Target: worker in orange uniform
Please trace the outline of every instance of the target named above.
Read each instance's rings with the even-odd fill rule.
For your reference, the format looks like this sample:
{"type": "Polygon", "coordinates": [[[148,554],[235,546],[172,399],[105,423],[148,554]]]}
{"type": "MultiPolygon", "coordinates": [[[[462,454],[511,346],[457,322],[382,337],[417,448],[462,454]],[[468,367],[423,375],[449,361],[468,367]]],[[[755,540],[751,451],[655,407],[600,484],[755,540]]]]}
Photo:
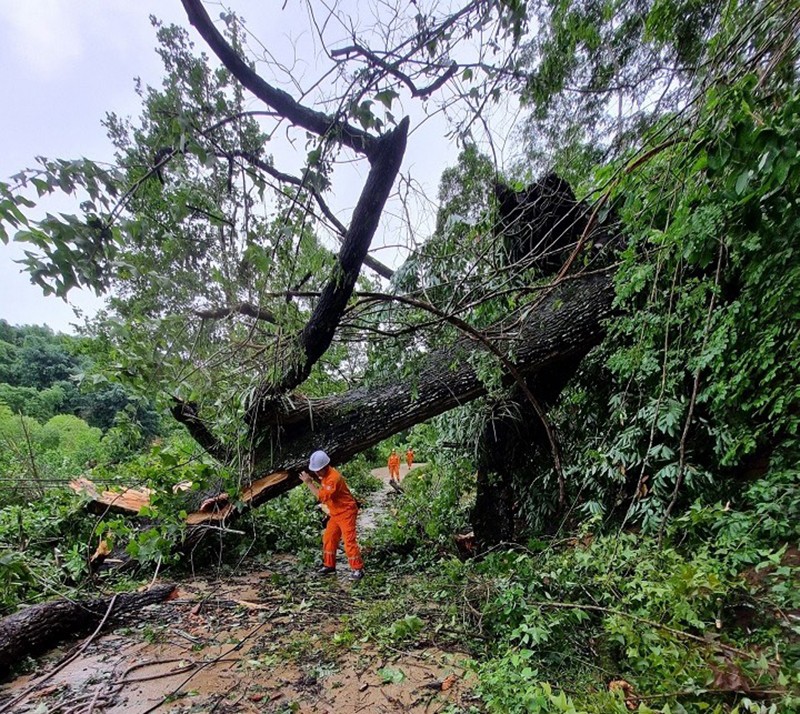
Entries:
{"type": "Polygon", "coordinates": [[[414,458],[414,451],[410,446],[407,450],[405,455],[406,457],[407,466],[409,471],[411,470],[414,458]]]}
{"type": "Polygon", "coordinates": [[[400,458],[393,447],[388,459],[388,467],[390,479],[398,484],[400,481],[400,458]]]}
{"type": "Polygon", "coordinates": [[[309,462],[309,472],[304,471],[300,474],[300,478],[329,512],[329,519],[323,534],[323,565],[319,572],[322,576],[336,573],[336,554],[340,540],[344,539],[344,546],[351,570],[351,577],[359,581],[364,575],[364,566],[356,536],[356,522],[358,506],[341,473],[330,466],[330,458],[324,451],[318,450],[311,455],[309,462]]]}

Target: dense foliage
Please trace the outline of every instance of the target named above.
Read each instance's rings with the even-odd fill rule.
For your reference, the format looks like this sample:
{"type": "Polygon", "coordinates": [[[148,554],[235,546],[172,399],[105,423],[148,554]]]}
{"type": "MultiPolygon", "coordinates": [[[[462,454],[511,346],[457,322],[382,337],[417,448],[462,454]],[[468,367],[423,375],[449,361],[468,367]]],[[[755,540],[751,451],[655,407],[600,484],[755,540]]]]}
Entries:
{"type": "Polygon", "coordinates": [[[0,491],[6,501],[41,495],[52,485],[62,483],[101,463],[114,462],[130,457],[164,429],[151,403],[130,393],[95,369],[90,342],[81,338],[53,334],[49,329],[40,327],[14,327],[2,320],[0,327],[0,461],[2,465],[0,491]]]}
{"type": "MultiPolygon", "coordinates": [[[[766,17],[770,4],[742,3],[722,9],[685,88],[687,101],[662,104],[639,136],[643,146],[596,170],[592,180],[600,206],[613,206],[622,222],[627,243],[615,281],[620,317],[611,323],[603,349],[592,356],[554,418],[563,422],[570,480],[584,514],[602,514],[642,524],[652,532],[663,529],[663,521],[675,507],[688,505],[693,496],[736,498],[746,477],[795,467],[797,460],[798,293],[795,287],[800,266],[794,245],[798,230],[798,92],[789,48],[765,50],[791,19],[779,13],[766,17]],[[740,37],[741,22],[754,29],[748,40],[740,37]]],[[[689,24],[666,25],[674,15],[661,3],[653,3],[643,27],[659,45],[669,37],[674,51],[681,51],[689,24]]],[[[544,512],[534,505],[529,517],[541,518],[544,512]]],[[[649,65],[637,63],[643,81],[649,65]]]]}
{"type": "MultiPolygon", "coordinates": [[[[499,177],[519,190],[548,168],[563,174],[594,219],[618,227],[609,251],[583,245],[571,270],[600,272],[614,281],[615,309],[601,346],[592,352],[546,416],[526,407],[496,351],[476,352],[470,359],[487,395],[370,450],[371,466],[384,465],[388,448],[409,444],[432,463],[407,478],[366,547],[374,593],[403,596],[357,612],[348,626],[383,647],[420,645],[431,630],[472,655],[480,710],[495,712],[770,712],[798,708],[798,540],[800,536],[800,386],[800,253],[800,94],[798,90],[798,11],[789,4],[740,0],[715,4],[669,0],[493,2],[515,48],[496,80],[516,92],[529,120],[520,135],[517,166],[502,178],[493,159],[470,143],[442,177],[435,230],[411,254],[381,295],[370,277],[350,302],[333,343],[301,389],[276,397],[287,402],[395,380],[415,384],[430,353],[464,336],[504,344],[506,324],[533,309],[554,278],[535,265],[511,265],[495,193],[499,177]],[[485,434],[503,427],[517,432],[512,473],[490,473],[484,484],[511,483],[514,539],[478,554],[469,536],[485,434]],[[519,424],[546,422],[551,449],[541,448],[519,424]]],[[[183,433],[160,425],[143,395],[195,400],[225,445],[243,446],[251,436],[244,416],[264,381],[279,373],[333,264],[318,196],[332,187],[335,144],[308,136],[302,180],[284,182],[270,203],[264,193],[277,176],[264,147],[270,139],[230,74],[197,55],[183,30],[156,24],[166,76],[162,88],[139,87],[144,109],[137,123],[111,115],[105,123],[117,152],[117,168],[104,172],[90,162],[47,162],[17,178],[41,196],[78,187],[89,195],[82,218],[28,220],[29,199],[1,183],[0,216],[44,253],[30,258],[33,279],[61,295],[78,282],[116,291],[83,340],[0,323],[0,602],[5,609],[61,588],[88,586],[87,559],[101,538],[118,547],[144,572],[183,565],[177,547],[185,533],[183,485],[195,493],[211,482],[236,498],[249,474],[243,459],[220,466],[183,433]],[[154,488],[147,529],[133,518],[76,518],[81,502],[52,486],[90,468],[95,479],[154,488]],[[102,246],[103,262],[86,262],[86,246],[102,246]]],[[[191,555],[232,563],[290,550],[309,566],[316,557],[320,517],[308,492],[301,488],[242,518],[238,531],[219,530],[191,555]]],[[[353,490],[365,498],[377,487],[361,457],[345,467],[353,490]]],[[[365,128],[385,128],[360,94],[349,109],[365,128]]],[[[226,14],[226,37],[241,50],[241,26],[226,14]]],[[[498,99],[496,86],[489,94],[465,93],[470,101],[498,99]]],[[[390,110],[397,92],[377,100],[390,110]]]]}

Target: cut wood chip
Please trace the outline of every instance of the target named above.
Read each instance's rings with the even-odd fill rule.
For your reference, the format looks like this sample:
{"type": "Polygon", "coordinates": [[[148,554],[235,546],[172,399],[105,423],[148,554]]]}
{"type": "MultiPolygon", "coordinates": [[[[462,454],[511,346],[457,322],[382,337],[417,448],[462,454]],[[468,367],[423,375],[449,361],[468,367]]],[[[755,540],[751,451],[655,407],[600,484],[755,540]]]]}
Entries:
{"type": "Polygon", "coordinates": [[[101,490],[87,478],[78,478],[70,482],[70,488],[76,493],[89,496],[94,503],[115,511],[129,512],[138,514],[144,506],[150,506],[150,498],[154,491],[147,488],[138,489],[126,488],[119,490],[101,490]]]}
{"type": "Polygon", "coordinates": [[[446,691],[450,689],[456,682],[458,678],[455,674],[451,674],[442,681],[441,686],[441,690],[446,691]]]}
{"type": "Polygon", "coordinates": [[[93,572],[99,568],[106,560],[107,556],[112,552],[112,548],[108,544],[107,540],[101,539],[98,546],[90,559],[90,567],[93,572]]]}

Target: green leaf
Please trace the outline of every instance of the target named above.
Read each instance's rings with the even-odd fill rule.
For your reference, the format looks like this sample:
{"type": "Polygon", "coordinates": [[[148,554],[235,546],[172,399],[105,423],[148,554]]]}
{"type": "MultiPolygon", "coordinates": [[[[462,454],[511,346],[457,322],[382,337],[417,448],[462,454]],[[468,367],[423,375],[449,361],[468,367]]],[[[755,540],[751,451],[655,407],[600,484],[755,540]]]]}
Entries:
{"type": "Polygon", "coordinates": [[[387,89],[379,92],[375,95],[375,99],[384,105],[387,109],[391,109],[392,103],[395,99],[399,97],[399,93],[391,89],[387,89]]]}
{"type": "Polygon", "coordinates": [[[776,184],[783,185],[787,178],[792,163],[782,154],[776,158],[773,170],[773,176],[776,184]]]}
{"type": "Polygon", "coordinates": [[[402,670],[385,667],[377,671],[381,678],[383,683],[393,683],[397,684],[402,682],[405,678],[405,675],[402,670]]]}
{"type": "Polygon", "coordinates": [[[751,171],[747,169],[740,174],[736,180],[735,189],[736,194],[740,196],[743,195],[746,190],[750,180],[751,171]]]}

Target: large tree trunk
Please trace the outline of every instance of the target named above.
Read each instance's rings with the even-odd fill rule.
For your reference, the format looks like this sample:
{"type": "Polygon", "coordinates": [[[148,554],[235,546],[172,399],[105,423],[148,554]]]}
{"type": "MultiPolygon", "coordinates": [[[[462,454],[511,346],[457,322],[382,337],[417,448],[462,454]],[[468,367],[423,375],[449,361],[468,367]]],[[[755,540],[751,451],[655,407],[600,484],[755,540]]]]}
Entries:
{"type": "MultiPolygon", "coordinates": [[[[525,484],[531,471],[542,461],[552,462],[552,451],[545,425],[521,389],[517,388],[508,400],[495,404],[484,427],[479,450],[476,499],[471,518],[476,544],[482,550],[504,542],[513,542],[516,536],[517,506],[521,496],[517,484],[525,484]]],[[[544,411],[549,410],[557,401],[562,391],[577,371],[584,354],[578,353],[563,361],[547,367],[526,380],[528,388],[544,411]]],[[[559,500],[553,497],[552,501],[560,506],[559,500]]]]}
{"type": "MultiPolygon", "coordinates": [[[[262,480],[246,507],[255,507],[301,484],[296,472],[306,467],[309,454],[316,449],[326,449],[334,464],[345,462],[358,453],[401,431],[484,395],[485,387],[469,361],[470,354],[488,349],[472,338],[464,337],[451,347],[430,354],[415,383],[396,381],[318,399],[295,398],[295,407],[276,414],[263,414],[251,427],[260,440],[250,457],[253,481],[262,480]],[[289,473],[265,477],[280,471],[289,473]]],[[[605,319],[611,314],[613,291],[609,277],[605,273],[568,279],[552,289],[524,319],[523,324],[511,335],[500,328],[487,334],[514,356],[515,365],[522,375],[531,376],[546,370],[549,375],[559,371],[571,374],[576,363],[603,338],[605,319]]],[[[204,493],[192,495],[196,500],[188,503],[189,508],[197,509],[200,501],[210,495],[204,493]]],[[[231,508],[224,513],[226,519],[233,519],[239,511],[231,508]]]]}
{"type": "Polygon", "coordinates": [[[28,607],[0,621],[0,677],[4,676],[14,663],[18,663],[28,656],[35,656],[54,646],[67,637],[90,632],[108,615],[108,622],[118,621],[120,617],[133,613],[148,605],[160,603],[168,599],[176,589],[174,584],[156,585],[146,592],[122,593],[116,595],[112,607],[110,598],[97,599],[80,602],[58,600],[28,607]]]}
{"type": "MultiPolygon", "coordinates": [[[[475,351],[487,351],[483,345],[465,336],[451,347],[430,354],[415,383],[395,381],[371,388],[362,388],[321,399],[303,400],[293,409],[276,416],[272,423],[253,424],[255,433],[263,435],[262,444],[252,453],[256,473],[304,468],[310,452],[318,448],[326,449],[334,463],[345,461],[361,451],[399,432],[485,394],[485,387],[469,361],[475,351]]],[[[513,354],[515,365],[521,374],[529,376],[556,365],[573,364],[601,340],[604,331],[603,320],[610,315],[613,293],[610,279],[605,275],[593,275],[564,282],[553,289],[525,319],[518,331],[510,335],[499,330],[485,333],[498,344],[504,344],[506,354],[513,354]]]]}

